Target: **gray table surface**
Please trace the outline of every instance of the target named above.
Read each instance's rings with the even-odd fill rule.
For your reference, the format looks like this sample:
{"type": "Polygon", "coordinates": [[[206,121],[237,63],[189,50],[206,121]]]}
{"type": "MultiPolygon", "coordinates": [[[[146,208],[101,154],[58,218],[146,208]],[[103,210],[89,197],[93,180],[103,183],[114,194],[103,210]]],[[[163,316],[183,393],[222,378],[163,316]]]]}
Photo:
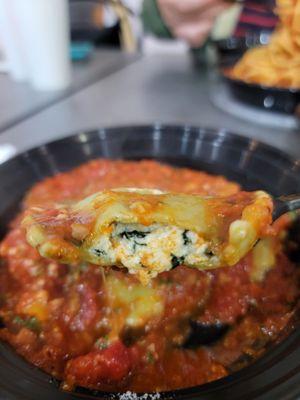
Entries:
{"type": "Polygon", "coordinates": [[[21,151],[46,142],[80,131],[96,127],[135,124],[160,123],[183,124],[222,128],[266,142],[286,151],[296,158],[300,157],[300,132],[265,127],[238,119],[216,108],[209,100],[209,83],[205,72],[195,69],[189,56],[152,55],[144,57],[77,92],[65,99],[59,101],[20,123],[3,132],[0,136],[0,144],[11,144],[21,151]]]}
{"type": "Polygon", "coordinates": [[[46,108],[62,99],[66,98],[83,88],[102,79],[108,75],[122,68],[140,57],[137,55],[130,55],[120,52],[107,50],[107,51],[95,51],[87,62],[76,62],[72,64],[72,82],[70,88],[64,91],[48,92],[35,91],[28,82],[17,82],[12,80],[8,74],[0,73],[0,132],[36,114],[46,108]]]}

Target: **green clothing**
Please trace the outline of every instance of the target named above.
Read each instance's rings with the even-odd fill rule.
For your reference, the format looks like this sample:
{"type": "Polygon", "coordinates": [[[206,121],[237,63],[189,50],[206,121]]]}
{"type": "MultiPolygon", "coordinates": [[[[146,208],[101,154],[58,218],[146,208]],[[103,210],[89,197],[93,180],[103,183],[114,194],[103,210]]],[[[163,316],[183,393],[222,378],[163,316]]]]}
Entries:
{"type": "Polygon", "coordinates": [[[150,32],[158,37],[165,38],[173,38],[172,34],[168,28],[165,24],[161,16],[156,0],[144,0],[142,10],[141,16],[143,21],[144,28],[146,32],[150,32]]]}
{"type": "MultiPolygon", "coordinates": [[[[145,32],[151,33],[153,35],[159,38],[168,39],[174,39],[174,37],[168,28],[165,24],[157,4],[157,0],[144,0],[142,10],[141,16],[145,32]]],[[[207,40],[201,47],[193,50],[195,57],[201,61],[205,58],[205,49],[207,40]]]]}

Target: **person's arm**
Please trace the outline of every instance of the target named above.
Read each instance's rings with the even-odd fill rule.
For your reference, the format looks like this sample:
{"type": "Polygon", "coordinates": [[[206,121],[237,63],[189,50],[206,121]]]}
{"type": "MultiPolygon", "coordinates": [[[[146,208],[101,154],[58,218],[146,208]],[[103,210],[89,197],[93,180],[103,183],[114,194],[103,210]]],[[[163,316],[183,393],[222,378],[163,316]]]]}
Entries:
{"type": "Polygon", "coordinates": [[[192,47],[197,47],[201,46],[209,35],[214,25],[215,19],[229,6],[227,1],[221,0],[144,0],[142,16],[144,23],[145,29],[160,37],[172,37],[184,40],[192,47]]]}

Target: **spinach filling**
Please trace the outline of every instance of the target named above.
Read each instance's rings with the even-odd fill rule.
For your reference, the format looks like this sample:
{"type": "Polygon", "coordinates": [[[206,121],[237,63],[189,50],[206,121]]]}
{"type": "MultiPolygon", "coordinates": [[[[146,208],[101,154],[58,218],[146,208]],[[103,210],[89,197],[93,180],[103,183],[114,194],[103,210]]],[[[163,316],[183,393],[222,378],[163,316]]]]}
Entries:
{"type": "Polygon", "coordinates": [[[182,234],[183,241],[184,245],[187,245],[192,243],[191,239],[187,236],[188,230],[184,230],[184,232],[182,234]]]}
{"type": "Polygon", "coordinates": [[[120,233],[120,237],[122,238],[126,237],[125,238],[129,240],[133,238],[144,238],[150,233],[149,231],[143,232],[135,230],[131,231],[124,231],[120,233]]]}
{"type": "Polygon", "coordinates": [[[211,257],[215,256],[214,252],[209,248],[207,248],[206,250],[205,248],[204,254],[208,257],[210,258],[211,257]]]}
{"type": "Polygon", "coordinates": [[[93,247],[92,251],[95,255],[99,257],[101,256],[105,256],[107,255],[105,251],[100,249],[94,248],[93,247]]]}
{"type": "Polygon", "coordinates": [[[173,254],[171,254],[171,259],[172,269],[176,268],[177,267],[180,265],[182,265],[185,259],[185,256],[181,256],[179,257],[173,254]]]}
{"type": "MultiPolygon", "coordinates": [[[[150,231],[139,231],[135,229],[136,230],[127,231],[123,231],[118,235],[122,238],[124,238],[133,242],[133,252],[135,252],[137,246],[146,246],[147,244],[142,242],[141,239],[145,239],[147,235],[151,233],[150,231]]],[[[178,267],[176,266],[182,265],[185,259],[185,256],[177,256],[171,253],[171,261],[172,269],[178,267]]],[[[188,230],[184,230],[182,234],[182,239],[185,246],[192,244],[192,240],[188,237],[188,230]]]]}
{"type": "Polygon", "coordinates": [[[124,231],[119,234],[120,237],[128,240],[132,240],[133,242],[133,252],[135,252],[137,246],[146,246],[147,244],[137,240],[140,239],[144,239],[150,232],[151,231],[146,231],[144,232],[136,230],[131,230],[133,231],[124,231]]]}

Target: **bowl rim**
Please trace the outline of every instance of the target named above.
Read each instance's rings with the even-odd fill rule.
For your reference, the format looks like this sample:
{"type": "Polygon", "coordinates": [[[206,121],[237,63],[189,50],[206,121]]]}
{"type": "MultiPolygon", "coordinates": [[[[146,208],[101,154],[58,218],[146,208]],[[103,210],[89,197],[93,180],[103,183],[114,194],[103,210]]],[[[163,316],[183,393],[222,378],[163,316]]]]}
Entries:
{"type": "MultiPolygon", "coordinates": [[[[212,140],[226,137],[228,144],[242,145],[246,148],[251,148],[255,142],[255,151],[260,150],[273,159],[275,157],[288,164],[300,166],[300,159],[293,157],[286,152],[271,145],[252,138],[234,133],[227,129],[207,127],[201,127],[193,125],[189,125],[154,123],[155,124],[130,125],[126,125],[103,127],[78,131],[67,136],[42,144],[36,146],[18,154],[1,164],[0,169],[5,165],[6,166],[18,159],[30,157],[42,147],[46,146],[49,147],[54,146],[72,141],[82,143],[82,135],[87,135],[90,139],[94,136],[101,140],[107,140],[106,134],[111,135],[118,135],[120,131],[138,131],[147,130],[149,133],[154,132],[166,133],[170,135],[182,135],[183,132],[187,132],[203,140],[203,135],[212,140]]],[[[281,359],[282,352],[286,352],[287,341],[292,342],[293,346],[300,350],[300,333],[295,329],[288,337],[278,344],[275,344],[265,351],[261,357],[245,367],[223,378],[205,384],[187,388],[164,392],[160,392],[160,398],[164,399],[185,398],[197,398],[217,389],[221,390],[224,385],[228,388],[232,386],[239,381],[243,380],[245,373],[251,374],[246,378],[253,377],[259,374],[264,370],[266,365],[273,362],[269,359],[276,349],[277,359],[281,359]],[[259,371],[254,371],[258,364],[260,366],[259,371]],[[293,344],[297,338],[297,347],[293,344]]],[[[94,391],[88,389],[80,388],[71,393],[75,398],[82,393],[98,395],[102,398],[112,398],[110,392],[94,391]]],[[[256,389],[256,395],[263,394],[265,388],[261,387],[258,394],[256,389]]],[[[32,368],[39,370],[36,366],[32,368]]],[[[298,391],[300,394],[300,383],[298,391]]],[[[53,380],[49,374],[49,379],[53,380]]],[[[16,354],[13,348],[12,351],[16,354]]]]}
{"type": "Polygon", "coordinates": [[[269,91],[271,91],[277,94],[292,94],[299,95],[299,104],[300,102],[300,88],[291,88],[275,86],[270,86],[257,83],[249,82],[239,79],[230,77],[226,72],[227,69],[228,71],[233,68],[231,67],[229,68],[221,68],[221,75],[224,80],[227,81],[232,84],[237,84],[241,86],[244,86],[244,88],[250,88],[260,90],[264,92],[269,91]]]}
{"type": "MultiPolygon", "coordinates": [[[[215,139],[222,137],[223,142],[235,141],[235,143],[251,147],[255,144],[255,150],[259,149],[264,152],[269,156],[278,158],[279,157],[286,162],[293,164],[300,164],[300,157],[296,157],[281,149],[270,144],[255,138],[233,132],[231,129],[207,126],[201,126],[186,124],[153,122],[155,123],[149,124],[127,124],[114,126],[92,127],[85,129],[81,129],[76,131],[72,131],[65,136],[43,143],[37,145],[16,154],[4,162],[0,164],[0,168],[5,165],[21,157],[27,157],[38,151],[43,147],[53,146],[69,142],[71,140],[77,142],[82,142],[80,139],[81,135],[86,135],[90,136],[95,135],[99,137],[99,132],[104,132],[109,135],[118,135],[120,131],[148,131],[149,134],[153,130],[162,134],[181,135],[183,132],[197,136],[203,140],[203,135],[207,136],[208,138],[215,139]]],[[[106,141],[106,137],[102,138],[98,139],[106,141]]]]}

